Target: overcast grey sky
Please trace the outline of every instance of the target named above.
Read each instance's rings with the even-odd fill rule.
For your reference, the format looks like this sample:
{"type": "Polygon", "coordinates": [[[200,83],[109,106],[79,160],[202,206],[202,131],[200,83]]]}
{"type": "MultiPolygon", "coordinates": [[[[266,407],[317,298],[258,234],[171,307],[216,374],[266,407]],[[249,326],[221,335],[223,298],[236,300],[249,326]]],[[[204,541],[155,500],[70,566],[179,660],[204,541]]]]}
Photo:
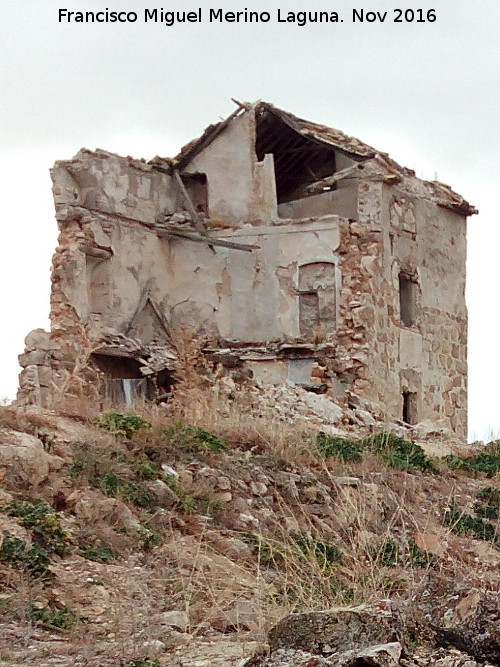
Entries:
{"type": "Polygon", "coordinates": [[[496,198],[499,172],[500,137],[497,122],[500,99],[500,3],[489,0],[372,1],[368,0],[281,0],[172,1],[163,5],[163,10],[203,10],[204,22],[168,26],[143,21],[144,8],[162,8],[142,0],[39,0],[35,2],[2,0],[0,11],[0,181],[2,216],[0,277],[3,327],[0,336],[0,396],[14,397],[17,384],[17,354],[23,351],[23,338],[30,329],[48,326],[51,257],[58,233],[53,215],[48,169],[55,160],[72,157],[83,145],[146,158],[175,154],[183,143],[200,134],[205,126],[233,112],[231,97],[249,101],[264,99],[308,119],[336,127],[386,152],[424,177],[447,182],[479,208],[481,214],[470,219],[468,276],[470,400],[469,417],[471,436],[500,435],[500,410],[497,387],[500,377],[500,355],[497,347],[500,313],[497,297],[499,230],[496,198]],[[107,8],[111,11],[137,11],[139,21],[127,24],[58,23],[58,10],[99,11],[107,8]],[[268,24],[208,23],[208,8],[245,9],[271,12],[272,20],[268,24]],[[298,25],[276,22],[277,8],[283,11],[337,11],[344,23],[298,25]],[[393,23],[396,8],[436,9],[436,22],[393,23]],[[385,23],[352,23],[352,8],[388,13],[385,23]]]}

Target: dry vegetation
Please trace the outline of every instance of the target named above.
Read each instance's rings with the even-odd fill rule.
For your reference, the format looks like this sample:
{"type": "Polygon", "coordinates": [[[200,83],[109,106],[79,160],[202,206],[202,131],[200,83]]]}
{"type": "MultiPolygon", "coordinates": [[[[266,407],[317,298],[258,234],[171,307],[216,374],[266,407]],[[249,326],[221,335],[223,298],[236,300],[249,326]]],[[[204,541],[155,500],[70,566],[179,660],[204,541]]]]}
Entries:
{"type": "Polygon", "coordinates": [[[479,585],[493,589],[499,585],[498,514],[498,476],[491,479],[436,462],[430,471],[392,469],[374,448],[365,450],[356,462],[323,455],[314,427],[286,425],[268,414],[257,417],[248,413],[245,393],[219,392],[203,379],[205,370],[194,346],[179,351],[178,383],[175,399],[166,407],[145,406],[135,414],[105,413],[95,424],[84,409],[80,416],[62,417],[58,413],[0,407],[0,445],[9,443],[13,431],[40,439],[47,459],[47,474],[36,483],[23,472],[23,460],[0,467],[0,529],[3,533],[0,560],[0,664],[75,665],[179,665],[176,651],[185,654],[201,639],[263,641],[270,626],[287,613],[390,597],[417,611],[421,599],[479,585]],[[479,536],[465,516],[487,522],[493,532],[479,536]],[[168,612],[179,612],[184,620],[172,622],[168,612]]]}

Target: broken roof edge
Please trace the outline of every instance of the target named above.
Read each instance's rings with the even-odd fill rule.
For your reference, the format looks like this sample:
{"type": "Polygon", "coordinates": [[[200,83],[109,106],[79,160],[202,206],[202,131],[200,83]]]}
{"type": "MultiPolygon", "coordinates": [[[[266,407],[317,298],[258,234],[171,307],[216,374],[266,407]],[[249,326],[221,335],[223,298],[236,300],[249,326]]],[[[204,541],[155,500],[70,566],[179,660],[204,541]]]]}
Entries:
{"type": "Polygon", "coordinates": [[[275,115],[295,131],[304,137],[331,147],[365,160],[375,158],[391,174],[396,174],[403,177],[414,178],[423,183],[436,199],[436,203],[443,208],[448,208],[461,215],[465,216],[477,214],[479,210],[446,184],[438,181],[429,181],[419,178],[414,171],[398,163],[386,153],[378,150],[356,138],[348,135],[339,130],[298,117],[265,101],[258,101],[254,103],[241,103],[234,100],[237,105],[237,109],[225,119],[218,123],[207,126],[201,136],[187,143],[174,158],[163,158],[155,157],[149,163],[157,165],[168,165],[168,169],[180,169],[188,164],[191,159],[206,146],[210,144],[230,123],[235,118],[241,114],[253,111],[257,113],[266,111],[275,115]]]}
{"type": "Polygon", "coordinates": [[[439,181],[429,181],[419,178],[414,171],[399,164],[386,153],[379,151],[365,143],[338,130],[302,119],[269,103],[260,100],[255,103],[241,103],[234,100],[238,108],[225,119],[206,128],[200,137],[194,139],[184,146],[174,158],[164,158],[157,156],[149,160],[121,155],[101,149],[92,150],[82,147],[72,159],[56,161],[53,168],[65,168],[71,172],[72,163],[88,158],[115,159],[125,160],[131,166],[143,171],[157,170],[168,173],[182,169],[197,154],[207,146],[237,117],[250,111],[259,112],[268,111],[278,117],[296,132],[309,139],[357,157],[362,162],[375,159],[388,175],[403,178],[413,178],[424,184],[429,194],[440,207],[449,209],[463,216],[478,214],[478,209],[448,185],[439,181]]]}

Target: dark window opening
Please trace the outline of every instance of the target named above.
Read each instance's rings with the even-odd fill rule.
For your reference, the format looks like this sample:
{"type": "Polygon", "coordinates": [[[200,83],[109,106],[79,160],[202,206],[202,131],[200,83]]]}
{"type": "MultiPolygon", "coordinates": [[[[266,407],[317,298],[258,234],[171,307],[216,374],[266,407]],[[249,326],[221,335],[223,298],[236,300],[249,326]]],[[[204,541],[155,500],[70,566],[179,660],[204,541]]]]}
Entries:
{"type": "Polygon", "coordinates": [[[414,325],[416,320],[417,284],[413,278],[407,274],[401,273],[399,275],[399,291],[400,313],[400,320],[403,325],[407,327],[414,325]]]}
{"type": "Polygon", "coordinates": [[[403,399],[403,413],[402,418],[403,422],[409,425],[413,425],[418,422],[417,407],[417,394],[409,391],[404,391],[402,395],[403,399]]]}
{"type": "Polygon", "coordinates": [[[195,173],[191,174],[185,173],[180,176],[194,207],[197,212],[203,215],[208,215],[208,190],[206,173],[195,173]]]}
{"type": "Polygon", "coordinates": [[[91,358],[96,367],[107,377],[113,379],[138,379],[143,377],[140,371],[140,363],[135,359],[129,357],[115,356],[103,354],[93,354],[91,358]]]}
{"type": "Polygon", "coordinates": [[[168,371],[162,371],[152,378],[146,377],[140,372],[141,365],[136,359],[125,357],[100,354],[94,354],[90,357],[97,369],[102,373],[103,379],[102,391],[104,400],[108,402],[113,406],[124,406],[132,409],[136,403],[146,400],[165,400],[170,390],[173,381],[168,371]]]}
{"type": "MultiPolygon", "coordinates": [[[[308,196],[306,186],[332,175],[336,172],[335,152],[332,148],[310,136],[305,136],[295,129],[277,113],[269,109],[262,109],[257,115],[257,127],[256,150],[257,159],[261,162],[266,154],[273,154],[277,196],[278,204],[308,196]]],[[[331,190],[336,189],[336,184],[324,188],[331,190]]]]}

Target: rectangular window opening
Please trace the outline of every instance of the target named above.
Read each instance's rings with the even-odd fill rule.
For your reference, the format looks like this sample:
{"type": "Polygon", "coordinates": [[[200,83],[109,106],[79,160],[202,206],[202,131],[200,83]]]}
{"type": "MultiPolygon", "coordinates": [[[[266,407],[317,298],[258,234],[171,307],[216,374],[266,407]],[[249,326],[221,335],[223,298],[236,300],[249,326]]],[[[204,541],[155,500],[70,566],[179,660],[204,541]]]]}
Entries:
{"type": "Polygon", "coordinates": [[[111,300],[110,271],[108,262],[90,255],[86,255],[86,275],[88,304],[89,312],[96,314],[105,315],[109,312],[111,300]]]}
{"type": "Polygon", "coordinates": [[[208,192],[207,177],[205,173],[182,173],[181,178],[183,183],[194,207],[197,212],[202,215],[208,215],[208,192]]]}
{"type": "Polygon", "coordinates": [[[161,371],[151,378],[145,377],[141,371],[141,365],[139,361],[133,358],[94,353],[89,359],[102,376],[102,386],[99,390],[104,400],[111,407],[124,406],[132,409],[137,402],[165,400],[168,396],[173,382],[171,375],[168,371],[161,371]]]}
{"type": "Polygon", "coordinates": [[[407,327],[410,327],[414,325],[416,320],[416,306],[417,284],[413,278],[407,274],[403,273],[399,273],[399,294],[400,316],[400,320],[403,325],[407,327]]]}
{"type": "Polygon", "coordinates": [[[417,406],[417,394],[413,392],[404,391],[402,395],[403,399],[403,410],[402,421],[409,425],[413,425],[418,423],[417,406]]]}

